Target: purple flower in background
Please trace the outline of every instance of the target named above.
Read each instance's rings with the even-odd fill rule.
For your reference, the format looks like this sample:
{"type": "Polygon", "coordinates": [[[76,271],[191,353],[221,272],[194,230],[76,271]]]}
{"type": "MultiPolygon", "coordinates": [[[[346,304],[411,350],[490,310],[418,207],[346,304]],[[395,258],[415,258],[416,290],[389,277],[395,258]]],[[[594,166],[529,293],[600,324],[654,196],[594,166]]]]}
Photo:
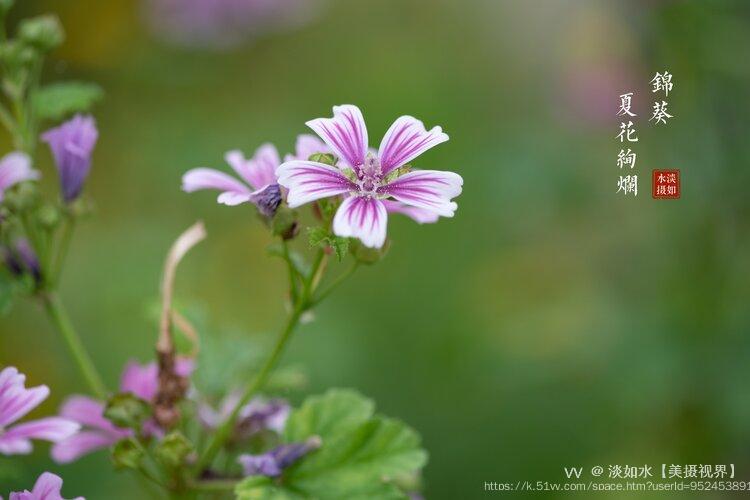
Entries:
{"type": "Polygon", "coordinates": [[[32,450],[31,439],[38,439],[53,442],[58,442],[67,438],[75,433],[81,427],[75,422],[66,418],[50,417],[34,420],[11,426],[39,405],[49,394],[49,388],[43,385],[31,388],[25,388],[25,375],[19,373],[15,367],[6,367],[0,373],[0,453],[5,455],[20,454],[29,454],[32,450]]]}
{"type": "Polygon", "coordinates": [[[91,167],[91,156],[98,137],[98,133],[94,119],[90,116],[76,115],[75,117],[59,126],[49,130],[42,134],[41,139],[48,144],[52,152],[59,174],[63,198],[67,203],[75,200],[80,194],[91,167]]]}
{"type": "MultiPolygon", "coordinates": [[[[31,491],[26,490],[22,492],[14,492],[10,493],[9,500],[65,500],[62,495],[61,491],[63,482],[60,477],[49,472],[46,472],[40,475],[31,491]]],[[[85,500],[84,497],[77,497],[72,500],[85,500]]]]}
{"type": "Polygon", "coordinates": [[[20,238],[14,243],[12,248],[4,246],[0,246],[0,253],[6,266],[14,276],[21,276],[26,273],[30,273],[36,283],[41,282],[41,267],[40,262],[29,242],[26,238],[20,238]]]}
{"type": "Polygon", "coordinates": [[[40,177],[40,173],[31,168],[31,160],[27,154],[20,152],[11,152],[0,159],[0,203],[4,199],[4,195],[7,190],[18,183],[29,180],[35,180],[40,177]]]}
{"type": "Polygon", "coordinates": [[[146,4],[148,19],[156,35],[169,42],[184,46],[202,48],[229,48],[240,44],[249,39],[272,32],[304,25],[311,21],[319,9],[320,0],[147,0],[146,4]]]}
{"type": "Polygon", "coordinates": [[[280,475],[284,469],[292,465],[307,454],[319,448],[322,444],[319,437],[313,436],[304,442],[281,445],[268,452],[258,455],[243,454],[238,457],[238,462],[242,465],[244,476],[262,475],[270,477],[275,477],[280,475]]]}
{"type": "MultiPolygon", "coordinates": [[[[266,429],[279,433],[283,431],[290,412],[290,406],[285,400],[279,399],[266,400],[261,398],[255,398],[240,409],[235,426],[234,433],[234,439],[244,439],[252,436],[266,429]]],[[[205,404],[200,405],[198,411],[199,418],[208,429],[215,429],[228,418],[240,399],[240,394],[233,393],[224,399],[218,411],[205,404]]]]}
{"type": "Polygon", "coordinates": [[[185,173],[182,179],[182,189],[186,192],[192,192],[205,189],[212,189],[222,191],[216,201],[226,205],[233,206],[248,202],[254,203],[258,208],[260,212],[269,217],[273,215],[281,202],[282,196],[277,181],[275,171],[280,163],[278,151],[272,144],[266,143],[257,149],[252,159],[246,159],[240,151],[236,150],[230,151],[225,154],[225,160],[245,183],[238,180],[220,171],[209,168],[196,168],[185,173]]]}
{"type": "MultiPolygon", "coordinates": [[[[419,209],[423,222],[430,222],[423,216],[428,212],[433,216],[452,217],[458,205],[451,199],[461,194],[463,179],[455,173],[431,170],[417,170],[405,172],[402,168],[423,152],[449,139],[439,126],[427,131],[422,122],[410,116],[403,116],[397,119],[384,136],[377,153],[368,151],[368,134],[361,111],[354,105],[334,106],[334,117],[315,119],[307,123],[337,155],[340,163],[336,167],[307,160],[294,160],[283,163],[276,171],[281,185],[288,189],[287,202],[293,208],[326,197],[346,195],[333,220],[333,230],[338,236],[359,238],[365,246],[379,248],[386,240],[387,210],[384,200],[392,199],[405,205],[419,209]]],[[[391,209],[403,210],[401,205],[391,205],[391,209]]]]}
{"type": "MultiPolygon", "coordinates": [[[[68,398],[61,407],[60,414],[80,424],[84,429],[54,445],[51,451],[52,458],[59,463],[69,463],[88,453],[111,446],[121,440],[133,435],[131,430],[118,427],[104,417],[105,404],[86,396],[76,395],[68,398]]],[[[120,392],[129,392],[141,399],[151,402],[155,398],[158,388],[158,365],[154,362],[142,365],[130,360],[126,366],[121,377],[120,392]]],[[[176,365],[176,373],[181,376],[189,376],[193,369],[192,359],[178,358],[176,365]]],[[[143,431],[145,435],[159,436],[163,433],[154,421],[150,420],[144,423],[143,431]]]]}

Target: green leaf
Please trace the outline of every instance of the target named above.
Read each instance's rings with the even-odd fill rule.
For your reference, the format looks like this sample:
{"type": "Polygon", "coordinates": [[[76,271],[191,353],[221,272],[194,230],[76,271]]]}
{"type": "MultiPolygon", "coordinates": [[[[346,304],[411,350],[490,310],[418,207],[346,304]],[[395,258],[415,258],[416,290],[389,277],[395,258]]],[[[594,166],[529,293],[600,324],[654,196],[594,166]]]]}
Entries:
{"type": "Polygon", "coordinates": [[[41,120],[60,120],[72,114],[87,112],[103,97],[103,90],[96,84],[73,81],[69,82],[60,82],[41,87],[33,94],[33,101],[34,111],[41,120]]]}
{"type": "Polygon", "coordinates": [[[315,247],[319,246],[324,247],[331,247],[334,251],[339,261],[341,261],[347,254],[349,247],[349,239],[333,235],[329,231],[322,227],[312,227],[308,229],[308,235],[310,246],[315,247]]]}
{"type": "Polygon", "coordinates": [[[285,428],[284,437],[287,442],[299,442],[315,435],[319,436],[325,443],[331,439],[337,437],[351,429],[364,423],[374,415],[374,402],[349,389],[331,389],[323,395],[308,397],[302,406],[291,413],[285,428]]]}
{"type": "Polygon", "coordinates": [[[116,468],[120,469],[131,468],[139,468],[143,455],[143,450],[131,437],[118,442],[112,450],[112,459],[116,468]]]}
{"type": "Polygon", "coordinates": [[[140,429],[142,424],[151,414],[151,409],[149,404],[130,393],[119,393],[110,398],[104,411],[104,416],[117,426],[127,428],[140,429]]]}
{"type": "Polygon", "coordinates": [[[25,43],[37,49],[42,52],[47,52],[57,47],[63,42],[65,35],[59,20],[56,16],[48,14],[22,20],[19,24],[18,33],[19,38],[25,43]]]}
{"type": "Polygon", "coordinates": [[[400,421],[373,414],[373,402],[350,390],[332,390],[321,396],[312,397],[290,415],[284,434],[285,442],[299,442],[318,435],[323,441],[320,449],[303,458],[276,480],[263,477],[251,477],[240,483],[235,490],[238,498],[270,500],[293,499],[403,499],[408,497],[394,484],[395,478],[414,472],[426,464],[427,454],[420,446],[420,439],[416,432],[400,421]]]}

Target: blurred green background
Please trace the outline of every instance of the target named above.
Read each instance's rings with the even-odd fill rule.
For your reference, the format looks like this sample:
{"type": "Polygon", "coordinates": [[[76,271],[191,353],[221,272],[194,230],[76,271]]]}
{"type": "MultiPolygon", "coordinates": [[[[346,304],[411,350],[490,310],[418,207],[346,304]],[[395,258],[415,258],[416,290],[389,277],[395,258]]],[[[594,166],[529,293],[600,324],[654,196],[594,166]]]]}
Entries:
{"type": "MultiPolygon", "coordinates": [[[[198,218],[205,220],[210,236],[184,262],[176,284],[179,301],[201,311],[204,337],[234,334],[269,340],[282,321],[285,280],[282,263],[265,256],[269,236],[249,208],[218,206],[212,193],[182,194],[180,175],[193,166],[225,167],[223,152],[240,147],[248,154],[266,140],[289,152],[307,119],[329,115],[332,104],[353,103],[362,107],[374,146],[395,118],[407,113],[445,129],[452,139],[419,158],[415,166],[457,171],[466,181],[456,217],[421,227],[403,217],[390,218],[391,251],[380,265],[362,269],[318,310],[316,321],[299,329],[283,362],[306,367],[311,394],[333,386],[352,387],[375,399],[381,412],[401,418],[420,431],[431,457],[425,473],[427,499],[483,498],[484,481],[564,481],[563,467],[617,464],[736,464],[739,478],[750,479],[750,217],[747,123],[750,110],[750,4],[742,1],[546,1],[440,0],[332,1],[306,27],[268,35],[230,50],[186,50],[157,41],[144,25],[142,6],[134,0],[24,1],[14,17],[53,11],[59,15],[69,36],[46,69],[45,79],[86,79],[100,83],[107,97],[95,110],[101,134],[87,193],[97,204],[97,214],[79,225],[63,280],[63,297],[108,383],[114,387],[127,358],[150,359],[156,335],[154,308],[163,258],[172,240],[198,218]],[[615,194],[619,93],[635,91],[639,192],[635,199],[615,194]],[[667,69],[675,76],[669,111],[676,117],[665,128],[647,124],[653,97],[647,84],[655,72],[667,69]],[[682,170],[682,198],[676,202],[650,199],[650,171],[656,167],[682,170]]],[[[33,384],[48,383],[53,394],[36,414],[52,413],[65,395],[85,389],[59,338],[35,305],[26,301],[0,322],[0,363],[17,365],[33,384]]],[[[64,475],[66,495],[113,499],[140,498],[137,482],[111,470],[104,452],[64,467],[52,464],[42,443],[31,456],[1,461],[0,493],[29,486],[43,469],[64,475]]],[[[51,187],[56,179],[46,151],[40,165],[51,187]]]]}

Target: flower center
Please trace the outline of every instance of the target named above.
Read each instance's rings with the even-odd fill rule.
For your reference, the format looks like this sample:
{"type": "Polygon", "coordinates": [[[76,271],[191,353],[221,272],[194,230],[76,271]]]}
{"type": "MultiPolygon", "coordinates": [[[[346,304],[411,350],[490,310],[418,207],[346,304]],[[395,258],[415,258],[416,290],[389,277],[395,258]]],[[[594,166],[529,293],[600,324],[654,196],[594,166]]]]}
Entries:
{"type": "Polygon", "coordinates": [[[382,180],[382,171],[379,159],[373,153],[368,153],[363,164],[357,172],[357,183],[360,188],[361,194],[365,195],[374,196],[377,194],[376,192],[382,180]]]}

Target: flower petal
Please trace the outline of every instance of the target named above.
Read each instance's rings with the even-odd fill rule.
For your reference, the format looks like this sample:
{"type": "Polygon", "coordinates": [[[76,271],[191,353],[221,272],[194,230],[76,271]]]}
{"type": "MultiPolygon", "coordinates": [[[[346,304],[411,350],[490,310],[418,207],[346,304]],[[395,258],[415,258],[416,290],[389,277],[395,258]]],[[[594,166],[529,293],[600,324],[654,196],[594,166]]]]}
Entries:
{"type": "Polygon", "coordinates": [[[300,160],[309,160],[311,155],[318,153],[322,153],[327,154],[332,152],[331,148],[316,136],[311,134],[302,134],[297,137],[294,155],[287,155],[285,161],[297,159],[300,160]]]}
{"type": "Polygon", "coordinates": [[[381,165],[384,174],[407,163],[429,149],[449,139],[447,134],[443,133],[441,127],[437,126],[428,131],[422,122],[411,116],[400,116],[392,125],[384,136],[380,146],[378,155],[381,165]]]}
{"type": "Polygon", "coordinates": [[[111,446],[125,437],[117,434],[98,431],[81,431],[68,438],[53,445],[51,451],[51,455],[54,461],[62,464],[71,462],[76,460],[82,456],[97,450],[111,446]]]}
{"type": "Polygon", "coordinates": [[[186,192],[192,192],[205,189],[216,189],[224,192],[220,194],[217,201],[220,203],[228,205],[235,205],[249,201],[251,190],[239,181],[220,171],[209,168],[197,168],[189,171],[184,174],[182,180],[182,189],[186,192]]]}
{"type": "Polygon", "coordinates": [[[28,180],[35,180],[40,177],[40,173],[32,169],[30,157],[26,154],[21,152],[11,152],[4,156],[0,161],[0,202],[3,198],[4,191],[16,184],[28,180]]]}
{"type": "Polygon", "coordinates": [[[429,210],[436,214],[447,217],[452,217],[457,207],[456,202],[449,201],[460,194],[462,190],[463,180],[460,175],[450,172],[427,170],[418,170],[402,175],[387,185],[380,188],[379,192],[390,196],[408,205],[429,210]]]}
{"type": "Polygon", "coordinates": [[[130,392],[139,398],[150,402],[155,396],[158,389],[158,365],[154,362],[144,364],[140,364],[131,359],[126,365],[121,376],[120,386],[121,392],[130,392]]]}
{"type": "Polygon", "coordinates": [[[3,393],[0,402],[0,427],[5,427],[19,419],[25,415],[37,406],[49,395],[49,391],[48,387],[44,385],[28,389],[24,387],[23,382],[19,385],[13,385],[3,393]]]}
{"type": "Polygon", "coordinates": [[[59,476],[48,472],[46,472],[39,476],[32,491],[32,495],[34,499],[45,500],[56,500],[61,498],[61,490],[63,482],[59,476]]]}
{"type": "Polygon", "coordinates": [[[27,443],[22,443],[31,439],[38,439],[53,442],[57,442],[65,439],[76,433],[80,429],[80,425],[72,420],[56,417],[49,417],[23,423],[12,427],[0,435],[0,448],[9,447],[20,446],[25,449],[27,443]]]}
{"type": "Polygon", "coordinates": [[[318,118],[305,123],[314,130],[333,151],[338,156],[355,169],[364,163],[368,145],[368,132],[362,114],[358,107],[351,105],[333,106],[334,118],[318,118]]]}
{"type": "Polygon", "coordinates": [[[275,171],[281,162],[277,149],[273,144],[265,143],[258,148],[251,159],[246,159],[240,150],[231,150],[225,154],[225,159],[230,166],[255,190],[259,190],[271,184],[276,183],[276,178],[275,171]]]}
{"type": "Polygon", "coordinates": [[[438,221],[439,215],[429,210],[408,205],[398,201],[390,200],[381,200],[389,213],[400,213],[409,217],[420,224],[430,223],[434,223],[438,221]]]}
{"type": "Polygon", "coordinates": [[[335,167],[317,162],[295,160],[283,163],[276,171],[279,184],[288,189],[287,201],[290,207],[294,208],[315,200],[345,193],[351,190],[357,190],[356,186],[335,167]]]}
{"type": "Polygon", "coordinates": [[[86,396],[75,395],[66,399],[59,411],[60,416],[77,422],[85,426],[108,431],[125,431],[117,427],[109,420],[104,417],[104,404],[86,396]]]}
{"type": "Polygon", "coordinates": [[[387,214],[385,207],[381,201],[375,198],[359,196],[350,196],[344,200],[334,216],[333,225],[333,230],[336,235],[344,237],[355,237],[360,239],[366,247],[379,248],[383,246],[386,238],[387,214]]]}

